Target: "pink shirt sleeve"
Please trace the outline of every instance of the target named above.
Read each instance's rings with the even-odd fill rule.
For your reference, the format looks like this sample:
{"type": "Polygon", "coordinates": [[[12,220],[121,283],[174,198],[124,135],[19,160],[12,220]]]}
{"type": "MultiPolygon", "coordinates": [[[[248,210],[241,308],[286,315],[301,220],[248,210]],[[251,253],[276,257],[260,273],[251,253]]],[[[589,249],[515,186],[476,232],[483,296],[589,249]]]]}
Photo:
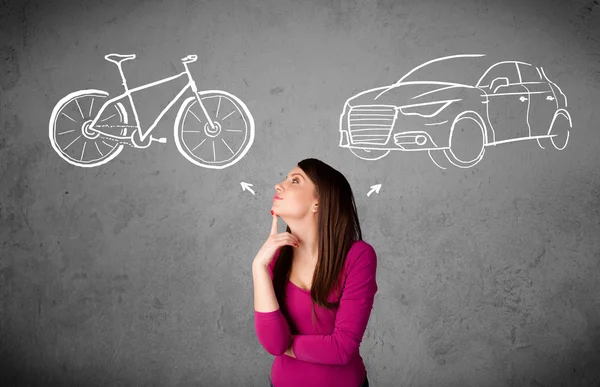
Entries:
{"type": "Polygon", "coordinates": [[[377,259],[374,249],[368,244],[362,250],[358,251],[357,256],[349,256],[347,276],[336,315],[335,326],[332,334],[322,335],[298,335],[293,337],[292,350],[297,359],[308,362],[324,364],[345,364],[359,354],[359,349],[370,315],[374,301],[374,297],[377,291],[376,277],[377,259]]]}
{"type": "MultiPolygon", "coordinates": [[[[291,338],[291,331],[288,323],[280,309],[269,312],[262,312],[254,311],[254,321],[256,334],[259,341],[268,353],[275,356],[282,356],[289,347],[291,338]]],[[[273,278],[273,267],[275,262],[279,255],[278,249],[268,266],[271,282],[273,278]]]]}

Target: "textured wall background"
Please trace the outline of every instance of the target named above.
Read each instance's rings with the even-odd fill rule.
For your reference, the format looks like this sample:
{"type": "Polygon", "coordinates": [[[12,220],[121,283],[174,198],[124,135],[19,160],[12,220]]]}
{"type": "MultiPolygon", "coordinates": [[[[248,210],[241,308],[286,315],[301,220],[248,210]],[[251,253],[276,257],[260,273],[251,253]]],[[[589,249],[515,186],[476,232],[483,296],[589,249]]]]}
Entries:
{"type": "Polygon", "coordinates": [[[354,190],[365,239],[375,247],[379,258],[378,281],[380,288],[361,350],[373,386],[598,386],[600,382],[600,151],[599,104],[600,98],[600,6],[597,1],[258,1],[2,1],[0,16],[0,379],[4,385],[47,385],[267,386],[271,359],[254,337],[250,263],[268,234],[273,186],[304,157],[318,157],[346,174],[354,190]],[[338,122],[344,100],[360,91],[394,82],[412,68],[433,58],[460,53],[485,53],[491,61],[513,59],[541,65],[567,95],[574,126],[566,150],[542,150],[534,140],[487,148],[484,159],[472,169],[438,169],[425,153],[394,152],[378,162],[365,162],[339,146],[338,122]],[[107,53],[138,54],[123,66],[131,87],[181,72],[180,57],[196,52],[200,59],[189,66],[201,90],[221,88],[243,99],[255,118],[257,135],[249,152],[238,164],[219,171],[194,166],[179,154],[171,137],[177,106],[169,111],[156,131],[169,140],[142,150],[127,148],[113,161],[95,168],[77,168],[59,158],[48,139],[48,122],[55,103],[72,91],[94,87],[116,95],[122,91],[116,66],[102,59],[107,53]],[[370,185],[382,183],[381,193],[367,197],[370,185]],[[256,196],[239,188],[242,181],[253,184],[256,196]]]}

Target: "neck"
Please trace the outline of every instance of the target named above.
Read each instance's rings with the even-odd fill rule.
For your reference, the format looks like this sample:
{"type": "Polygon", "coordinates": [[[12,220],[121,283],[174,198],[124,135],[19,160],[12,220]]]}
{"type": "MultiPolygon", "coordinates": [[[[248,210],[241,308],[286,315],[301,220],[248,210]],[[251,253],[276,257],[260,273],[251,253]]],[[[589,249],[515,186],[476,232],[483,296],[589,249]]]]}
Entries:
{"type": "Polygon", "coordinates": [[[300,257],[301,260],[305,260],[308,262],[316,264],[318,257],[318,242],[317,221],[316,216],[311,216],[310,218],[289,220],[286,220],[287,225],[290,227],[292,235],[296,236],[300,240],[299,247],[294,248],[295,252],[295,256],[300,257]]]}

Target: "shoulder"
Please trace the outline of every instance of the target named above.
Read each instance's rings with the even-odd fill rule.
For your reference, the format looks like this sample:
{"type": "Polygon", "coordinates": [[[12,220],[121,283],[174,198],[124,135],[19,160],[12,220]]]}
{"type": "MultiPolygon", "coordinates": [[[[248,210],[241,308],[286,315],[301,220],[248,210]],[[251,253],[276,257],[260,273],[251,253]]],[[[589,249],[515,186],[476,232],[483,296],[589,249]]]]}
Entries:
{"type": "Polygon", "coordinates": [[[372,245],[363,240],[357,240],[353,242],[346,258],[345,266],[350,269],[360,262],[360,266],[374,264],[376,265],[377,258],[375,250],[372,245]]]}
{"type": "Polygon", "coordinates": [[[350,249],[348,253],[348,257],[352,257],[356,256],[357,257],[364,254],[375,254],[375,251],[372,245],[367,242],[363,240],[357,240],[352,243],[352,244],[350,249]]]}
{"type": "Polygon", "coordinates": [[[348,295],[366,286],[372,286],[376,283],[377,261],[377,256],[373,247],[368,243],[362,240],[354,241],[346,257],[346,261],[344,265],[343,274],[344,291],[348,295]]]}

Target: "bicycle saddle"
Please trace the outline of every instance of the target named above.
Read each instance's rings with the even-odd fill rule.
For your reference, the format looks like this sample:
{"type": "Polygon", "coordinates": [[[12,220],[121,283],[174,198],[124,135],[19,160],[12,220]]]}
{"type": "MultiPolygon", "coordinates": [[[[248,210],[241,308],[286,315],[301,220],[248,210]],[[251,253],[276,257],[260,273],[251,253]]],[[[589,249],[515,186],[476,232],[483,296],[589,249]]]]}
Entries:
{"type": "Polygon", "coordinates": [[[134,59],[137,58],[135,54],[126,55],[114,54],[109,54],[105,56],[105,59],[118,65],[121,62],[134,59]]]}

